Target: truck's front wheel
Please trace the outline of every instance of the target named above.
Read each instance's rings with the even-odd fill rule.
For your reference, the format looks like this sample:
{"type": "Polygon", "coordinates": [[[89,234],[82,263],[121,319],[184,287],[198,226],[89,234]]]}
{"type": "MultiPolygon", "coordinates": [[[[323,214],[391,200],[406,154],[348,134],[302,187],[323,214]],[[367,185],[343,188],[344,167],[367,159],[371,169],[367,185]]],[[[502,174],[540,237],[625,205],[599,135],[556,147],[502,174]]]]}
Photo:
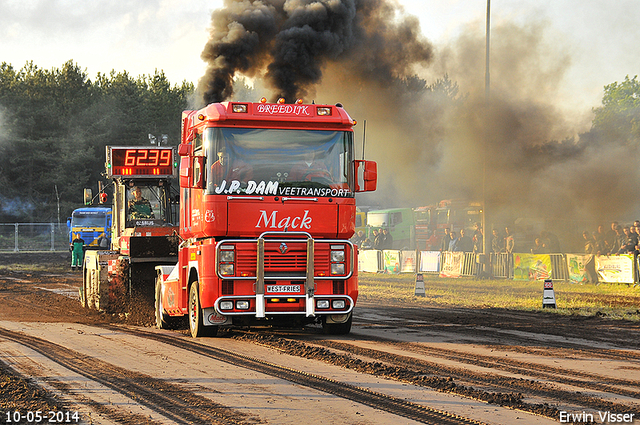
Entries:
{"type": "Polygon", "coordinates": [[[199,294],[199,282],[195,282],[190,286],[188,307],[189,315],[189,327],[192,337],[213,336],[217,336],[218,326],[204,326],[203,313],[200,305],[199,294]]]}
{"type": "Polygon", "coordinates": [[[323,332],[330,335],[345,335],[350,333],[352,322],[353,317],[351,312],[347,321],[343,323],[327,323],[326,317],[322,322],[323,332]]]}

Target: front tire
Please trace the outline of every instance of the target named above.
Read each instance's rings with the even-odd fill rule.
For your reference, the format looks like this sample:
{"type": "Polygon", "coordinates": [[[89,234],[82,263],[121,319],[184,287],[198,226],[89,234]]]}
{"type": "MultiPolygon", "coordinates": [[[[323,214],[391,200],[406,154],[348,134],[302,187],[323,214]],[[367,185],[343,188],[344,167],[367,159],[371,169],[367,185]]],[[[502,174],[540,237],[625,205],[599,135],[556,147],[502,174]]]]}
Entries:
{"type": "Polygon", "coordinates": [[[350,333],[352,322],[352,313],[351,313],[348,320],[343,323],[326,323],[326,319],[322,321],[323,333],[331,335],[346,335],[350,333]]]}
{"type": "Polygon", "coordinates": [[[189,321],[189,327],[192,337],[217,336],[218,326],[205,326],[203,322],[203,313],[200,305],[199,294],[199,283],[195,282],[190,286],[188,307],[189,321]]]}

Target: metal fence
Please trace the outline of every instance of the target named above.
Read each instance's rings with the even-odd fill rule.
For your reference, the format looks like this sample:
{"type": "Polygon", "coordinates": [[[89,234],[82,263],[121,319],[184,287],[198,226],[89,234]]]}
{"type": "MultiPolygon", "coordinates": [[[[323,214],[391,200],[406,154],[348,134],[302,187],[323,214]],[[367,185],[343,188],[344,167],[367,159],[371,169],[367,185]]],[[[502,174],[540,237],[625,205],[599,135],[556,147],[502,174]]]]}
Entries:
{"type": "Polygon", "coordinates": [[[64,225],[54,223],[0,223],[0,252],[7,251],[66,251],[69,249],[68,230],[65,223],[64,225]]]}

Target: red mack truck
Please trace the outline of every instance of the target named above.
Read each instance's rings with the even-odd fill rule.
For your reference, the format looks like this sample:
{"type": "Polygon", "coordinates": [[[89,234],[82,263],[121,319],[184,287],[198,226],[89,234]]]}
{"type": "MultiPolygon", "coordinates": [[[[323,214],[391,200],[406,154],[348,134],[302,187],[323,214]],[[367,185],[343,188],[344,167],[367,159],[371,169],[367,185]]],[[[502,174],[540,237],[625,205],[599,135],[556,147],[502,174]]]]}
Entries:
{"type": "Polygon", "coordinates": [[[355,159],[353,127],[356,123],[339,104],[333,105],[267,103],[264,98],[260,103],[234,102],[213,103],[200,110],[183,112],[181,142],[178,148],[180,159],[180,242],[176,266],[157,266],[155,311],[157,327],[170,327],[186,317],[192,337],[215,336],[222,327],[280,326],[288,327],[319,323],[328,334],[345,334],[350,332],[353,311],[358,295],[357,268],[357,250],[349,239],[354,233],[356,212],[355,193],[375,190],[377,182],[377,166],[375,162],[355,159]]]}

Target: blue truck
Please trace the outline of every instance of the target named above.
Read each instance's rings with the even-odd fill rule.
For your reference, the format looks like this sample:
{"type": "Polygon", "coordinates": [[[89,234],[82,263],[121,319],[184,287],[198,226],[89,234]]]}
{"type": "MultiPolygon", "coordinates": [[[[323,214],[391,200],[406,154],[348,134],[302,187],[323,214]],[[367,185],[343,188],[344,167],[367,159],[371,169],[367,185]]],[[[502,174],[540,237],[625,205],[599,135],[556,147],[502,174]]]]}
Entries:
{"type": "Polygon", "coordinates": [[[67,226],[69,230],[69,242],[71,243],[78,235],[84,240],[86,249],[110,249],[111,245],[112,209],[109,207],[83,207],[74,210],[71,217],[67,219],[67,226]]]}

